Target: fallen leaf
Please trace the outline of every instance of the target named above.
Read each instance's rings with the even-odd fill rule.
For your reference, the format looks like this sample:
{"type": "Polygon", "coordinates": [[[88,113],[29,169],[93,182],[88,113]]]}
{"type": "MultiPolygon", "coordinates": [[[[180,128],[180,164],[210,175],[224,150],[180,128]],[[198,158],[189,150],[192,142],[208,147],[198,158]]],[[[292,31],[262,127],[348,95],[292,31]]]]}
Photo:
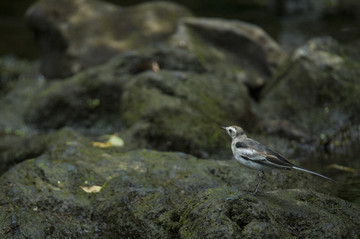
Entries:
{"type": "Polygon", "coordinates": [[[101,148],[118,147],[122,147],[124,146],[124,142],[123,139],[116,135],[111,135],[107,141],[105,142],[92,142],[92,145],[95,147],[101,148]]]}
{"type": "Polygon", "coordinates": [[[94,147],[103,148],[108,148],[112,146],[110,142],[106,141],[108,142],[103,143],[105,142],[92,142],[92,144],[94,147]]]}
{"type": "Polygon", "coordinates": [[[123,139],[116,135],[111,135],[111,136],[107,142],[109,142],[112,146],[116,147],[120,147],[124,146],[124,142],[123,139]]]}
{"type": "MultiPolygon", "coordinates": [[[[80,187],[81,189],[87,193],[96,193],[100,192],[102,188],[104,188],[107,184],[112,178],[112,176],[108,176],[108,177],[105,183],[101,186],[99,186],[95,185],[90,187],[84,186],[85,187],[81,186],[80,187]]],[[[89,181],[85,181],[85,184],[89,183],[87,182],[89,181]]]]}
{"type": "Polygon", "coordinates": [[[159,72],[160,71],[160,67],[158,63],[154,61],[151,63],[151,67],[154,72],[159,72]]]}
{"type": "Polygon", "coordinates": [[[87,193],[96,193],[100,192],[102,188],[101,186],[95,186],[97,185],[89,187],[84,187],[80,186],[84,192],[85,191],[87,193]]]}
{"type": "Polygon", "coordinates": [[[328,168],[332,168],[337,169],[342,171],[354,173],[355,171],[355,169],[353,168],[348,167],[336,164],[332,164],[328,166],[328,168]]]}

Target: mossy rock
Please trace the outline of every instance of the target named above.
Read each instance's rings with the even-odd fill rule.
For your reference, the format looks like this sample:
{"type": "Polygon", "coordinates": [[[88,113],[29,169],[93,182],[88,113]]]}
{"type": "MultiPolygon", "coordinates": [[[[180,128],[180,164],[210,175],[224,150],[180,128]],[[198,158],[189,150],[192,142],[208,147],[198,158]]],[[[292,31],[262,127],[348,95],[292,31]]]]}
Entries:
{"type": "Polygon", "coordinates": [[[225,74],[222,68],[214,68],[210,72],[198,59],[195,55],[184,50],[163,46],[156,49],[141,53],[137,52],[129,53],[118,56],[108,63],[85,71],[63,80],[47,84],[43,90],[33,98],[25,116],[26,123],[43,130],[49,130],[69,126],[84,132],[99,134],[111,133],[120,131],[129,136],[129,142],[136,147],[143,147],[164,150],[180,151],[192,154],[205,156],[216,153],[227,148],[229,141],[225,133],[221,131],[220,126],[234,124],[239,124],[254,130],[259,127],[257,117],[252,107],[252,101],[244,84],[238,81],[234,75],[229,73],[225,74]],[[155,63],[160,70],[153,68],[155,63]]]}
{"type": "Polygon", "coordinates": [[[296,50],[290,60],[279,69],[274,78],[267,86],[264,90],[261,101],[261,107],[264,113],[264,117],[268,122],[271,120],[286,120],[305,132],[313,138],[319,143],[323,142],[328,143],[334,138],[340,135],[356,135],[360,121],[359,113],[360,111],[360,70],[359,61],[353,57],[354,53],[349,54],[349,51],[331,38],[318,38],[310,41],[304,46],[296,50]]]}
{"type": "Polygon", "coordinates": [[[119,237],[142,238],[197,238],[201,237],[218,238],[257,238],[266,234],[269,238],[316,237],[323,235],[352,238],[359,234],[360,214],[359,208],[347,202],[315,191],[331,191],[331,183],[314,186],[315,181],[303,178],[299,181],[299,175],[286,176],[287,180],[269,176],[258,195],[254,196],[246,190],[256,182],[256,172],[240,166],[234,161],[205,160],[181,153],[170,153],[147,150],[138,150],[124,153],[119,151],[116,147],[104,149],[94,147],[88,139],[71,130],[60,130],[46,136],[46,150],[40,155],[16,165],[0,177],[0,237],[39,238],[49,237],[58,238],[114,238],[119,237]],[[98,185],[94,193],[89,193],[84,190],[98,185]],[[283,190],[269,191],[279,187],[283,190]]]}
{"type": "Polygon", "coordinates": [[[254,197],[231,190],[218,188],[208,190],[198,194],[194,199],[188,202],[188,207],[182,215],[180,219],[181,226],[179,232],[181,238],[292,238],[339,238],[343,237],[352,238],[356,238],[359,232],[358,226],[359,224],[358,213],[360,209],[344,201],[339,201],[335,198],[323,195],[315,192],[303,190],[281,190],[254,197]]]}
{"type": "Polygon", "coordinates": [[[228,145],[229,141],[226,134],[220,130],[220,126],[237,123],[245,125],[252,121],[256,123],[256,117],[251,108],[251,100],[248,95],[245,87],[241,84],[236,84],[235,79],[219,79],[219,76],[211,74],[178,73],[166,71],[157,73],[147,72],[139,75],[127,84],[122,98],[124,113],[123,117],[126,123],[135,128],[136,139],[144,139],[153,148],[164,150],[181,151],[198,155],[208,152],[212,153],[228,145]]]}

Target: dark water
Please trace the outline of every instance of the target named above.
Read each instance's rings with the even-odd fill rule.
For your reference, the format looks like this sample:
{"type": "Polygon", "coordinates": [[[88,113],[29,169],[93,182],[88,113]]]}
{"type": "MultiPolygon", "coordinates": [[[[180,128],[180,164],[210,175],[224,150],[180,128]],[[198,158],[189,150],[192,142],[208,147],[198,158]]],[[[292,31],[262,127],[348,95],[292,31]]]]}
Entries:
{"type": "MultiPolygon", "coordinates": [[[[284,47],[287,51],[291,51],[313,37],[328,35],[333,37],[342,43],[350,44],[360,38],[360,12],[358,16],[350,11],[335,11],[336,14],[329,14],[325,16],[321,16],[315,11],[307,6],[299,6],[291,11],[286,11],[267,4],[266,0],[262,5],[253,1],[236,1],[230,0],[220,1],[208,0],[205,5],[203,1],[195,1],[185,0],[180,2],[188,7],[196,16],[215,17],[243,20],[259,25],[284,47]]],[[[336,195],[342,198],[360,205],[360,143],[348,147],[344,152],[334,154],[318,153],[312,158],[301,161],[301,166],[325,174],[338,180],[334,185],[332,194],[336,195]]],[[[27,27],[24,18],[24,14],[26,10],[34,1],[30,0],[2,0],[0,3],[0,56],[11,55],[27,59],[38,59],[39,55],[37,47],[31,32],[27,27]]],[[[133,1],[112,0],[109,1],[124,6],[129,6],[143,1],[137,0],[133,1]]]]}
{"type": "Polygon", "coordinates": [[[28,28],[25,22],[24,18],[24,14],[26,10],[34,1],[30,0],[19,0],[15,1],[7,0],[1,0],[0,5],[0,56],[7,55],[14,55],[21,58],[34,59],[38,58],[39,53],[35,43],[31,32],[28,28]]]}
{"type": "Polygon", "coordinates": [[[336,180],[337,181],[333,183],[330,194],[334,195],[346,200],[354,203],[360,205],[360,157],[359,159],[360,151],[360,144],[354,144],[352,148],[343,153],[323,154],[319,154],[313,158],[308,156],[301,162],[301,166],[326,175],[336,180]]]}

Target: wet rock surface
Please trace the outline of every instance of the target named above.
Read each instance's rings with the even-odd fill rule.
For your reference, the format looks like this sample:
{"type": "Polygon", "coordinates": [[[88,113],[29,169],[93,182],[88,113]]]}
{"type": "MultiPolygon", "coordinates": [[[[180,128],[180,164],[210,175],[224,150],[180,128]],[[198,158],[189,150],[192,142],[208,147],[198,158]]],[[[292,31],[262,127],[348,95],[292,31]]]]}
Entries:
{"type": "Polygon", "coordinates": [[[327,191],[332,183],[324,181],[321,186],[312,179],[297,180],[297,173],[281,176],[285,179],[281,182],[269,174],[268,180],[257,197],[253,197],[248,190],[253,188],[256,178],[255,172],[236,165],[236,161],[202,160],[183,153],[171,153],[143,150],[120,152],[116,149],[100,149],[92,146],[90,141],[71,130],[62,130],[45,137],[49,148],[42,154],[17,165],[1,176],[0,235],[4,237],[33,238],[56,237],[99,238],[124,237],[137,238],[197,238],[201,237],[218,238],[257,238],[264,235],[271,237],[316,237],[323,235],[352,238],[359,233],[360,216],[358,208],[345,201],[315,191],[327,191]],[[101,186],[101,190],[95,193],[88,193],[83,190],[85,186],[101,186]],[[280,186],[282,190],[274,190],[280,186]]]}

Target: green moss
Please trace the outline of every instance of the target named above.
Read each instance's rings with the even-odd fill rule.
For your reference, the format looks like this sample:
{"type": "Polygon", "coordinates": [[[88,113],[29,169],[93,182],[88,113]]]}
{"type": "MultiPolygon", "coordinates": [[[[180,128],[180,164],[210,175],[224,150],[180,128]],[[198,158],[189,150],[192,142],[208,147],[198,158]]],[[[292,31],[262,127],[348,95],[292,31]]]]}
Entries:
{"type": "MultiPolygon", "coordinates": [[[[189,155],[178,153],[141,150],[124,153],[93,147],[88,139],[70,130],[60,130],[47,137],[47,150],[40,156],[15,166],[0,178],[0,227],[6,229],[14,216],[24,233],[32,237],[42,237],[46,233],[55,237],[91,237],[95,238],[137,236],[169,238],[179,237],[202,238],[226,238],[247,237],[257,238],[265,236],[279,237],[279,231],[284,238],[291,238],[292,234],[311,238],[317,236],[318,231],[339,237],[346,235],[350,238],[358,232],[359,209],[347,202],[318,193],[305,190],[297,190],[265,191],[265,187],[270,188],[279,183],[276,177],[270,177],[264,183],[263,192],[254,197],[238,188],[253,182],[252,171],[236,166],[236,161],[201,160],[189,155]],[[112,178],[100,192],[90,194],[83,191],[79,186],[104,185],[110,175],[112,178]],[[324,232],[325,225],[334,225],[324,232]]],[[[305,181],[299,182],[296,175],[283,183],[295,188],[304,186],[305,181]]],[[[4,236],[4,231],[0,229],[0,236],[4,236]]]]}
{"type": "Polygon", "coordinates": [[[137,133],[137,137],[145,138],[154,148],[188,152],[197,155],[202,151],[211,151],[224,146],[226,134],[220,134],[219,126],[222,125],[223,120],[234,116],[229,114],[226,100],[213,96],[221,94],[220,83],[216,77],[212,76],[205,76],[191,73],[176,77],[172,74],[168,72],[161,72],[156,75],[152,73],[144,73],[135,78],[127,86],[126,92],[122,98],[125,122],[130,126],[136,125],[140,129],[137,133]]]}

